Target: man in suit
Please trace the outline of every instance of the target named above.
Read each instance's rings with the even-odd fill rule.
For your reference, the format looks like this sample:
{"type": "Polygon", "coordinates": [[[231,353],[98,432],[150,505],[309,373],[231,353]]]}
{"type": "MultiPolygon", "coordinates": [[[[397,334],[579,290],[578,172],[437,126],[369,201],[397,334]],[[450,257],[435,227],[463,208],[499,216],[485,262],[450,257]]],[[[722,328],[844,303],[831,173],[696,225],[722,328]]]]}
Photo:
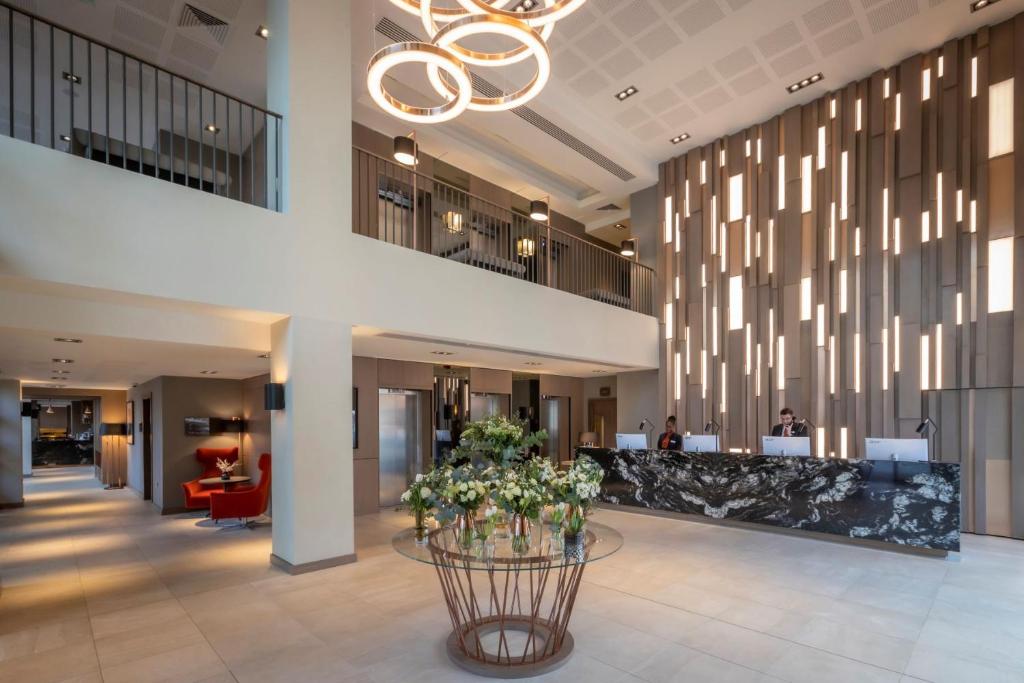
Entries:
{"type": "Polygon", "coordinates": [[[791,408],[785,407],[780,412],[780,423],[773,426],[770,436],[795,437],[808,437],[808,432],[807,425],[802,421],[796,422],[794,412],[791,408]]]}
{"type": "Polygon", "coordinates": [[[657,445],[659,450],[682,450],[682,437],[676,431],[676,426],[677,422],[675,416],[669,416],[665,424],[666,431],[658,437],[657,445]]]}

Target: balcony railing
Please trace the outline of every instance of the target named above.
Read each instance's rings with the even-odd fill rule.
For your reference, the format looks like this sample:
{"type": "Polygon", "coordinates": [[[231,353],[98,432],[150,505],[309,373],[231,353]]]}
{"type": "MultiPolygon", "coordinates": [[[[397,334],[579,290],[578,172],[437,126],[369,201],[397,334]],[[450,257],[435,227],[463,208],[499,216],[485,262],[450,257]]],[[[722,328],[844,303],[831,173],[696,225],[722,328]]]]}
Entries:
{"type": "Polygon", "coordinates": [[[280,210],[281,116],[189,79],[0,1],[0,133],[5,135],[272,210],[280,210]]]}
{"type": "Polygon", "coordinates": [[[648,315],[654,314],[654,270],[607,249],[470,194],[462,190],[356,147],[353,151],[353,231],[362,235],[519,279],[543,285],[648,315]]]}

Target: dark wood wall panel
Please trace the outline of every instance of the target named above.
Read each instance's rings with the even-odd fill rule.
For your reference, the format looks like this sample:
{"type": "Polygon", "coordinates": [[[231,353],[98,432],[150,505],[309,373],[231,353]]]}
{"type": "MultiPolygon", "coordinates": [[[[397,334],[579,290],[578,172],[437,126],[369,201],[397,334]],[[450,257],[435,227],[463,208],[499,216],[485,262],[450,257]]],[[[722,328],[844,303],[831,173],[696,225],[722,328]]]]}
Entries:
{"type": "Polygon", "coordinates": [[[997,238],[1014,237],[1014,270],[998,283],[1024,302],[1024,152],[1024,70],[1024,15],[946,43],[750,127],[691,150],[661,165],[659,176],[662,228],[660,310],[672,323],[664,329],[663,388],[667,411],[680,416],[683,430],[700,432],[708,420],[720,422],[724,448],[755,451],[785,405],[818,426],[813,438],[816,455],[860,457],[867,436],[912,437],[923,418],[930,417],[940,425],[932,440],[934,457],[964,463],[965,530],[1024,536],[1024,419],[1024,340],[1024,308],[989,312],[989,242],[997,238]],[[990,159],[989,87],[1013,78],[1013,150],[990,159]],[[739,278],[743,315],[731,326],[734,310],[732,278],[739,278]],[[730,201],[739,200],[742,215],[730,215],[730,201]],[[742,173],[739,188],[730,181],[742,173]]]}

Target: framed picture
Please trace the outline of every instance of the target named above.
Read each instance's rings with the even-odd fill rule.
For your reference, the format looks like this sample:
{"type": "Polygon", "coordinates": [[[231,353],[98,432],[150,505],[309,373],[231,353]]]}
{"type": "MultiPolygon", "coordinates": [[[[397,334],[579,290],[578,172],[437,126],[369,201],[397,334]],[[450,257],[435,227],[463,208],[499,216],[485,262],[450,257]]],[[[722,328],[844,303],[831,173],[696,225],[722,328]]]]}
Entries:
{"type": "Polygon", "coordinates": [[[185,436],[209,436],[211,433],[209,417],[185,417],[185,436]]]}
{"type": "Polygon", "coordinates": [[[126,439],[128,444],[134,444],[135,440],[134,406],[134,400],[130,400],[126,402],[126,412],[127,434],[126,439]]]}

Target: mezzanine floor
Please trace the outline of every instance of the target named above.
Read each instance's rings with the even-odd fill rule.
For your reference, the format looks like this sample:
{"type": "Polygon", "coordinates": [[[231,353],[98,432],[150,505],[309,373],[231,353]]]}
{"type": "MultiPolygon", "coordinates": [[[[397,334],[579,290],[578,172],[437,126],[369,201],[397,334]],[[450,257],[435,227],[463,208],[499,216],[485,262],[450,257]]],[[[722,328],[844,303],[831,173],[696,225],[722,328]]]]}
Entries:
{"type": "MultiPolygon", "coordinates": [[[[230,530],[211,527],[197,515],[163,517],[129,491],[104,491],[84,469],[56,469],[27,480],[27,507],[0,513],[0,683],[196,681],[361,681],[481,681],[450,666],[442,646],[449,625],[433,570],[398,556],[390,549],[389,536],[408,522],[402,514],[382,513],[357,519],[358,563],[292,578],[269,566],[270,529],[230,530]]],[[[622,530],[627,543],[617,555],[588,567],[571,627],[578,645],[569,665],[539,680],[585,681],[1024,681],[1024,542],[967,535],[960,561],[930,559],[773,534],[600,510],[599,519],[622,530]]]]}

